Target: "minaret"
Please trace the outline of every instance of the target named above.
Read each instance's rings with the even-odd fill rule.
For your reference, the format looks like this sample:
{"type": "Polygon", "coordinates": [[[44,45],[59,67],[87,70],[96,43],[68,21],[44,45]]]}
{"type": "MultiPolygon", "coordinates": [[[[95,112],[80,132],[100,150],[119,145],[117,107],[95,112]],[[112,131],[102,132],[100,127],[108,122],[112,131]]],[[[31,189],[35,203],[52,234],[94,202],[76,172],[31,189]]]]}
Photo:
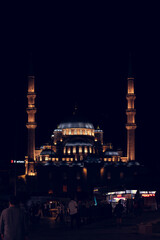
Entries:
{"type": "Polygon", "coordinates": [[[130,55],[129,64],[129,70],[127,79],[128,83],[127,96],[126,94],[127,104],[126,114],[127,116],[127,122],[126,126],[127,132],[127,157],[128,161],[131,160],[135,160],[135,130],[137,126],[136,127],[135,118],[136,112],[134,104],[136,97],[134,90],[134,79],[132,71],[131,57],[130,55]]]}
{"type": "Polygon", "coordinates": [[[33,71],[32,59],[30,55],[30,61],[28,79],[28,91],[27,95],[28,101],[28,106],[26,110],[28,115],[28,121],[26,125],[26,126],[28,130],[28,161],[26,165],[26,174],[31,176],[35,175],[34,165],[35,155],[35,129],[37,126],[36,122],[35,121],[35,115],[37,110],[35,107],[35,100],[36,96],[35,89],[35,77],[33,71]]]}

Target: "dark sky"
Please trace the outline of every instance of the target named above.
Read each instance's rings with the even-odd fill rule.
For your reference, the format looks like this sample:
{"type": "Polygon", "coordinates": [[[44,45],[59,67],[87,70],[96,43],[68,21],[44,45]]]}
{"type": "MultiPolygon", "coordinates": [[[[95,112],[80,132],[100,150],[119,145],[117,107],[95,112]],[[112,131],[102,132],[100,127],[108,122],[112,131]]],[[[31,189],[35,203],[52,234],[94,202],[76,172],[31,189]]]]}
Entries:
{"type": "Polygon", "coordinates": [[[28,61],[29,51],[33,53],[36,82],[36,90],[37,96],[36,101],[37,113],[36,118],[38,126],[36,130],[36,142],[37,146],[49,141],[52,132],[63,119],[72,114],[76,101],[78,105],[79,112],[93,123],[96,128],[98,124],[104,131],[105,142],[112,142],[115,148],[122,148],[126,152],[126,132],[125,128],[126,118],[125,112],[126,106],[127,77],[129,52],[133,53],[133,66],[135,78],[136,104],[137,111],[136,118],[137,125],[136,136],[136,152],[137,160],[143,163],[155,162],[158,167],[158,144],[157,140],[159,129],[159,86],[160,76],[159,72],[160,66],[159,16],[156,5],[136,5],[130,1],[129,5],[114,4],[110,5],[99,3],[93,4],[77,4],[41,5],[31,4],[20,6],[6,6],[2,9],[0,49],[1,83],[1,92],[0,96],[1,106],[1,151],[0,160],[7,162],[12,158],[23,159],[26,153],[27,145],[27,131],[25,126],[27,119],[25,109],[27,105],[27,83],[28,61]]]}

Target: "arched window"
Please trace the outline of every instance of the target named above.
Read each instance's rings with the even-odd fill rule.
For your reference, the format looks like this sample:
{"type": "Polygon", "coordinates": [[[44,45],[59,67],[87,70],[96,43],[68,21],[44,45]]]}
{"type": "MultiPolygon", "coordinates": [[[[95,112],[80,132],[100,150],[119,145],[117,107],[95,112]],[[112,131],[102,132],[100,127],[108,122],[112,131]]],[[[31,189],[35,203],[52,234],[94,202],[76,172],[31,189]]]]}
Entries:
{"type": "Polygon", "coordinates": [[[74,145],[73,150],[73,154],[76,154],[76,147],[74,145]]]}
{"type": "Polygon", "coordinates": [[[86,145],[84,148],[84,152],[87,153],[88,153],[88,150],[86,145]]]}
{"type": "Polygon", "coordinates": [[[66,154],[66,147],[64,147],[63,153],[66,154]]]}
{"type": "Polygon", "coordinates": [[[71,154],[71,151],[70,146],[67,150],[67,153],[70,154],[71,154]]]}
{"type": "Polygon", "coordinates": [[[79,153],[82,153],[82,148],[83,147],[79,146],[79,153]]]}

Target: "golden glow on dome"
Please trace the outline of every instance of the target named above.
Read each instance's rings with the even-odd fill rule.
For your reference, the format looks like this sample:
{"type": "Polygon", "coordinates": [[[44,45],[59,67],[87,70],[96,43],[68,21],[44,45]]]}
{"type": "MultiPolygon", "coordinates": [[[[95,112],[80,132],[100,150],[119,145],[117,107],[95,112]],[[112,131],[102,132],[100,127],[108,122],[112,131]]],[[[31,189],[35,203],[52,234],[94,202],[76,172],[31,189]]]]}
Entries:
{"type": "Polygon", "coordinates": [[[83,135],[94,136],[94,129],[79,128],[67,128],[62,130],[62,135],[83,135]]]}

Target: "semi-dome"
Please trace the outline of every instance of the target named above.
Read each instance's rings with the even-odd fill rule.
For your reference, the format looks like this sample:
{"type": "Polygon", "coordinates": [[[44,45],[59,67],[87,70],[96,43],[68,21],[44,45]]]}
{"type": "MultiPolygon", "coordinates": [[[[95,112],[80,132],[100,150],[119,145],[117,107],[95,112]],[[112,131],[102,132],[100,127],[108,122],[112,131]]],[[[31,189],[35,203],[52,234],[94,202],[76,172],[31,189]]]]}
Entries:
{"type": "Polygon", "coordinates": [[[118,156],[119,155],[117,151],[112,150],[108,149],[110,150],[106,150],[104,153],[104,156],[107,157],[108,157],[111,156],[109,157],[114,156],[118,156]]]}
{"type": "Polygon", "coordinates": [[[67,146],[93,146],[93,143],[87,139],[83,138],[84,139],[78,138],[71,138],[73,139],[68,139],[70,140],[66,141],[64,145],[67,146]]]}
{"type": "Polygon", "coordinates": [[[129,161],[127,164],[128,167],[136,166],[140,166],[139,162],[135,161],[131,160],[133,161],[129,161]]]}
{"type": "Polygon", "coordinates": [[[42,150],[43,151],[39,154],[42,155],[55,155],[55,152],[53,150],[49,149],[46,149],[42,150]]]}

